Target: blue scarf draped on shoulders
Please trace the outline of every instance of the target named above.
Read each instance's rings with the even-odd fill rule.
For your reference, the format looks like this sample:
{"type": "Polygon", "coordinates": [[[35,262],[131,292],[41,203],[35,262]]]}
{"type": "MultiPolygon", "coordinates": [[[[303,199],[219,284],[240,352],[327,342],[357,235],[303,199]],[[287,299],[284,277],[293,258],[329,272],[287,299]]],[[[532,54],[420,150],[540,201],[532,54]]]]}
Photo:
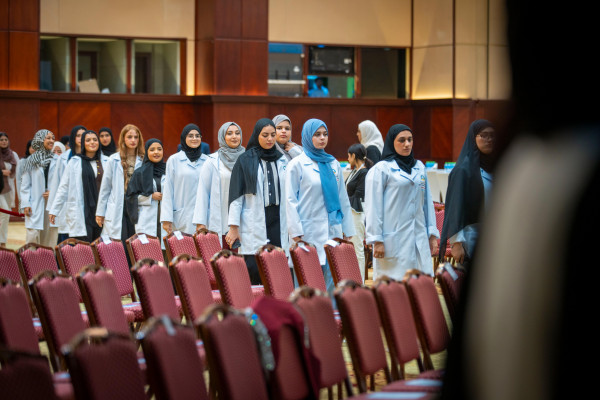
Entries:
{"type": "Polygon", "coordinates": [[[316,149],[313,143],[312,138],[316,131],[321,127],[327,128],[326,124],[322,121],[317,119],[310,119],[304,123],[302,131],[302,145],[304,149],[304,153],[312,160],[318,163],[321,185],[325,201],[326,209],[328,213],[329,225],[337,225],[342,223],[343,215],[339,198],[337,181],[330,164],[335,158],[331,155],[327,153],[322,149],[316,149]]]}

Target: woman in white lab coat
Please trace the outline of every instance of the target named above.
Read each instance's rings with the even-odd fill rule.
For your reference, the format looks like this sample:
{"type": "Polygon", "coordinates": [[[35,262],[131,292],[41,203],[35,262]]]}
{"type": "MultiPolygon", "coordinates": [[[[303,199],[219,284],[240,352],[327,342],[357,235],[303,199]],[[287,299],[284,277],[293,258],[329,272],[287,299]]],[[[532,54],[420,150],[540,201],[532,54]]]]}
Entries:
{"type": "Polygon", "coordinates": [[[437,229],[433,204],[424,164],[414,158],[412,149],[413,145],[413,137],[411,129],[407,125],[397,124],[391,127],[387,134],[381,161],[373,166],[367,174],[365,192],[366,243],[373,246],[374,280],[384,275],[397,280],[402,280],[406,271],[410,269],[418,269],[433,276],[433,265],[432,254],[437,254],[439,233],[437,229]]]}
{"type": "MultiPolygon", "coordinates": [[[[17,170],[17,165],[19,161],[17,153],[10,149],[10,144],[8,136],[5,132],[0,132],[0,177],[3,181],[3,186],[0,192],[0,208],[11,211],[15,204],[15,178],[17,170]]],[[[7,239],[9,219],[10,215],[0,212],[0,246],[5,246],[7,239]]],[[[21,184],[17,181],[17,187],[21,184]]]]}
{"type": "MultiPolygon", "coordinates": [[[[491,171],[494,146],[495,132],[494,128],[490,121],[481,119],[473,122],[470,127],[459,157],[449,176],[448,187],[446,196],[444,222],[441,237],[441,243],[446,243],[447,237],[452,247],[451,251],[453,259],[460,264],[468,263],[473,256],[473,253],[478,236],[480,219],[491,193],[493,178],[491,171]]],[[[440,253],[440,260],[443,260],[444,253],[440,253]]]]}
{"type": "Polygon", "coordinates": [[[263,117],[256,124],[247,145],[247,149],[237,160],[232,171],[229,193],[229,231],[226,236],[226,241],[231,248],[238,238],[241,244],[238,252],[244,256],[252,284],[260,284],[260,276],[254,255],[260,247],[268,242],[273,245],[288,250],[288,242],[284,204],[285,196],[284,179],[287,160],[275,147],[275,126],[272,120],[263,117]]]}
{"type": "MultiPolygon", "coordinates": [[[[52,171],[49,177],[49,184],[48,182],[49,194],[48,201],[46,209],[49,213],[68,162],[73,156],[81,151],[81,136],[87,129],[81,125],[76,125],[71,130],[69,137],[69,148],[59,156],[58,160],[54,161],[56,165],[51,167],[52,171]]],[[[57,223],[50,225],[58,227],[58,241],[59,243],[68,238],[69,231],[67,226],[63,208],[62,212],[56,216],[55,221],[57,223]]]]}
{"type": "Polygon", "coordinates": [[[97,224],[95,218],[96,205],[104,168],[108,162],[108,158],[101,154],[99,138],[95,132],[87,130],[81,137],[82,148],[81,152],[70,159],[65,170],[49,213],[50,223],[55,223],[56,216],[63,210],[65,214],[67,229],[70,237],[76,238],[84,241],[91,242],[100,236],[101,229],[97,224]]]}
{"type": "Polygon", "coordinates": [[[292,127],[290,118],[283,114],[279,114],[272,119],[276,127],[276,148],[287,158],[288,162],[295,157],[301,154],[303,150],[302,147],[292,141],[292,127]]]}
{"type": "MultiPolygon", "coordinates": [[[[206,228],[219,234],[221,240],[228,231],[229,197],[229,188],[232,169],[239,156],[244,153],[245,149],[241,144],[242,138],[242,129],[234,122],[225,122],[218,131],[219,150],[209,156],[200,173],[193,220],[198,229],[206,228]]],[[[229,248],[227,242],[223,240],[223,248],[229,248]]]]}
{"type": "Polygon", "coordinates": [[[193,222],[193,216],[200,171],[207,158],[201,151],[201,135],[200,128],[194,124],[188,124],[183,128],[180,139],[181,150],[167,159],[166,167],[166,176],[160,213],[160,220],[164,229],[168,234],[174,231],[180,231],[194,235],[196,228],[193,222]]]}
{"type": "Polygon", "coordinates": [[[355,230],[349,200],[343,179],[342,170],[338,161],[324,150],[328,143],[328,130],[326,125],[323,121],[316,119],[310,119],[304,123],[302,131],[302,144],[304,153],[290,161],[286,173],[286,210],[289,236],[295,241],[302,239],[316,247],[327,287],[328,292],[332,295],[334,288],[333,279],[327,262],[324,246],[327,240],[337,237],[343,237],[349,239],[355,234],[355,230]]]}
{"type": "Polygon", "coordinates": [[[129,182],[135,170],[141,166],[144,155],[144,146],[142,133],[136,125],[126,124],[121,131],[118,144],[118,151],[110,156],[102,179],[97,208],[95,212],[97,224],[102,228],[102,234],[110,238],[120,239],[124,242],[135,233],[135,227],[130,218],[124,205],[125,201],[125,193],[129,182]]]}
{"type": "Polygon", "coordinates": [[[135,232],[138,234],[145,234],[158,237],[162,244],[162,239],[166,234],[160,225],[159,219],[160,213],[160,206],[162,198],[162,189],[164,185],[165,179],[166,164],[163,159],[164,155],[163,147],[161,141],[157,139],[149,139],[145,145],[145,155],[143,161],[142,166],[134,172],[127,188],[126,197],[126,206],[128,214],[135,225],[135,232]]]}
{"type": "Polygon", "coordinates": [[[44,129],[36,132],[32,141],[32,146],[35,152],[23,162],[19,172],[20,186],[19,198],[21,212],[25,215],[26,243],[37,243],[45,246],[54,247],[57,243],[58,228],[50,226],[46,205],[49,196],[48,179],[52,172],[52,167],[56,165],[57,156],[52,152],[54,145],[54,133],[44,129]]]}

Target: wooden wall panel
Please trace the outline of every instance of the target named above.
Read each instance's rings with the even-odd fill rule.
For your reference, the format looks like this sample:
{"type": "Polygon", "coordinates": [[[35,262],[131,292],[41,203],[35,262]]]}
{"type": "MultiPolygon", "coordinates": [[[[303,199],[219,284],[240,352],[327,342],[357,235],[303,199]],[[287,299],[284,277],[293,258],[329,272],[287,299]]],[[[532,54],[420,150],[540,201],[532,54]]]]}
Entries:
{"type": "Polygon", "coordinates": [[[476,113],[474,107],[456,107],[453,111],[452,131],[453,133],[451,139],[451,153],[449,156],[450,159],[455,160],[458,158],[471,123],[476,119],[475,115],[476,113]]]}
{"type": "Polygon", "coordinates": [[[214,30],[212,33],[214,38],[220,38],[240,39],[242,36],[242,3],[244,3],[248,0],[209,0],[209,2],[214,1],[215,13],[213,18],[215,19],[214,26],[214,30]]]}
{"type": "Polygon", "coordinates": [[[114,136],[118,137],[118,127],[111,124],[110,103],[106,102],[76,101],[60,101],[58,104],[58,126],[59,132],[54,133],[59,136],[70,135],[71,129],[77,125],[82,125],[89,129],[97,132],[101,127],[106,126],[111,128],[114,136]]]}
{"type": "Polygon", "coordinates": [[[240,67],[241,71],[241,85],[238,91],[243,94],[248,95],[268,95],[268,42],[264,41],[251,41],[245,40],[240,43],[241,47],[241,63],[240,67]]]}
{"type": "Polygon", "coordinates": [[[9,26],[9,0],[0,0],[0,31],[7,30],[8,30],[9,26]]]}
{"type": "Polygon", "coordinates": [[[210,147],[211,151],[215,151],[218,147],[218,143],[216,138],[216,134],[212,134],[214,129],[214,124],[215,124],[213,115],[214,111],[214,104],[210,103],[203,103],[198,105],[194,105],[196,116],[195,120],[197,124],[201,129],[203,137],[202,140],[208,143],[210,147]]]}
{"type": "Polygon", "coordinates": [[[240,4],[242,13],[241,17],[242,35],[245,39],[258,39],[268,41],[268,23],[269,19],[268,10],[268,0],[240,0],[240,4]]]}
{"type": "MultiPolygon", "coordinates": [[[[170,155],[176,153],[178,144],[180,144],[180,138],[183,128],[189,123],[195,123],[200,127],[203,136],[202,140],[206,141],[206,135],[198,123],[193,105],[190,103],[188,104],[164,104],[163,109],[163,137],[162,139],[165,155],[170,155]]],[[[152,137],[145,137],[146,141],[152,137]]]]}
{"type": "Polygon", "coordinates": [[[214,72],[215,68],[214,47],[214,41],[210,40],[200,40],[195,42],[195,55],[196,59],[195,66],[195,94],[202,95],[212,94],[214,91],[214,72]]]}
{"type": "MultiPolygon", "coordinates": [[[[231,103],[227,104],[219,103],[214,105],[212,134],[215,139],[219,128],[224,123],[230,121],[236,122],[242,129],[242,142],[245,147],[253,131],[255,125],[258,120],[265,117],[272,118],[268,113],[269,109],[268,104],[240,103],[231,103]]],[[[212,144],[211,142],[211,149],[216,149],[212,144]]],[[[216,140],[213,142],[216,144],[216,140]]]]}
{"type": "Polygon", "coordinates": [[[331,107],[331,121],[327,123],[329,130],[329,142],[326,151],[331,154],[339,160],[347,160],[347,151],[350,146],[358,142],[357,132],[359,123],[368,119],[374,121],[376,113],[374,107],[362,107],[356,106],[354,107],[331,107]]]}
{"type": "Polygon", "coordinates": [[[10,30],[18,31],[39,32],[40,18],[40,0],[9,0],[9,24],[10,30]]]}
{"type": "Polygon", "coordinates": [[[413,110],[411,106],[393,107],[381,107],[377,107],[377,118],[375,122],[377,125],[385,141],[387,133],[391,127],[396,124],[405,124],[413,129],[413,110]]]}
{"type": "Polygon", "coordinates": [[[10,32],[9,35],[9,89],[24,90],[39,90],[39,60],[40,56],[39,43],[39,32],[10,32]]]}
{"type": "Polygon", "coordinates": [[[39,101],[34,99],[10,99],[0,98],[0,129],[8,134],[10,142],[10,147],[19,154],[19,157],[23,157],[27,141],[33,138],[34,134],[41,128],[38,125],[39,105],[39,101]]]}
{"type": "Polygon", "coordinates": [[[452,130],[454,113],[452,107],[434,107],[432,114],[432,121],[430,133],[430,140],[429,147],[430,151],[429,158],[440,159],[448,161],[452,160],[453,134],[452,130]]]}
{"type": "Polygon", "coordinates": [[[214,81],[214,94],[240,94],[240,89],[242,86],[242,64],[246,64],[254,62],[253,58],[244,60],[242,58],[242,45],[240,40],[220,39],[215,39],[214,44],[214,70],[215,74],[214,81]]]}
{"type": "Polygon", "coordinates": [[[9,33],[6,31],[0,31],[0,89],[8,89],[9,85],[9,56],[8,58],[9,50],[9,33]]]}
{"type": "Polygon", "coordinates": [[[66,133],[59,132],[58,115],[58,103],[55,101],[39,101],[39,121],[38,125],[40,128],[47,129],[53,132],[57,140],[66,133]]]}
{"type": "Polygon", "coordinates": [[[426,160],[431,159],[430,143],[431,119],[431,108],[427,107],[416,107],[413,111],[413,121],[412,126],[408,125],[412,128],[414,138],[413,151],[415,158],[422,160],[426,160]]]}
{"type": "Polygon", "coordinates": [[[126,124],[132,124],[138,127],[142,133],[144,140],[151,138],[156,138],[163,141],[163,105],[160,103],[138,102],[114,102],[110,107],[110,116],[111,124],[115,138],[117,141],[121,130],[126,124]]]}

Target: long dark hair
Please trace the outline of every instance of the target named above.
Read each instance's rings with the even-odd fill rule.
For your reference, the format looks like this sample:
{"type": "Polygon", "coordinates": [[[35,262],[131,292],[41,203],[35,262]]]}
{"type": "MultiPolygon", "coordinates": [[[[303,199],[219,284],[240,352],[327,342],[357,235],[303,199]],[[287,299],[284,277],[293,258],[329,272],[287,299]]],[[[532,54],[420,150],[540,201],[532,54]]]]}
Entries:
{"type": "Polygon", "coordinates": [[[364,162],[367,169],[369,169],[374,165],[373,161],[366,157],[366,148],[360,143],[355,143],[349,147],[348,152],[349,154],[353,154],[356,158],[356,159],[360,160],[364,162]]]}

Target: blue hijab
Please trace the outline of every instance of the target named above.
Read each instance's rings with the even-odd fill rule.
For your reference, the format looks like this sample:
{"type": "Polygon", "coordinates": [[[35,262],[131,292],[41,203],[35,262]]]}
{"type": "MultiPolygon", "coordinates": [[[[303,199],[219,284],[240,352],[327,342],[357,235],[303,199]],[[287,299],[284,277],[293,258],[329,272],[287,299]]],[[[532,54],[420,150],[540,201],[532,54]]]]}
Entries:
{"type": "Polygon", "coordinates": [[[304,153],[312,160],[318,163],[321,185],[325,201],[326,208],[330,225],[337,225],[342,223],[343,214],[341,210],[341,206],[338,191],[338,186],[337,181],[332,169],[329,164],[332,161],[336,160],[333,156],[327,153],[322,149],[316,149],[313,143],[312,138],[316,131],[321,127],[327,128],[326,124],[322,121],[317,119],[310,119],[304,123],[302,131],[302,145],[304,149],[304,153]]]}

